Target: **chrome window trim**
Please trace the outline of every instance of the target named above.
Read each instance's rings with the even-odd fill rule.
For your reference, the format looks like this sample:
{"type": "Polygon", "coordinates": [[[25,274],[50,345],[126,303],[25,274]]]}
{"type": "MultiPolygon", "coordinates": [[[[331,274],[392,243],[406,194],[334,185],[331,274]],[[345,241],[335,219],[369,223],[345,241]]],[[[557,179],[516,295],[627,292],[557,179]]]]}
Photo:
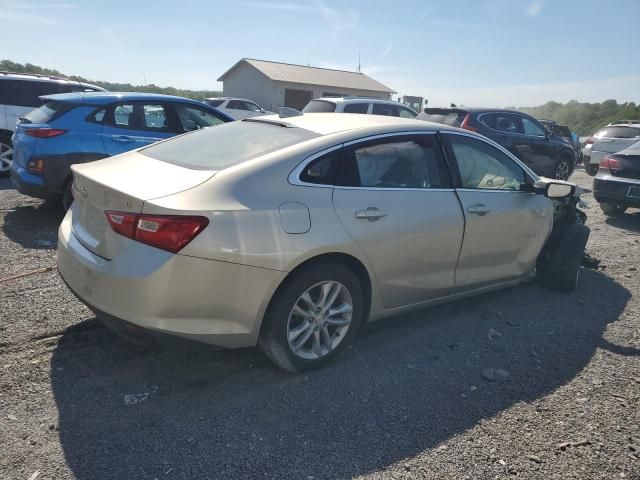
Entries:
{"type": "Polygon", "coordinates": [[[455,188],[440,188],[436,187],[430,188],[394,188],[372,187],[341,186],[330,184],[318,184],[307,182],[300,180],[300,175],[309,163],[324,155],[341,148],[369,141],[397,136],[418,135],[437,135],[439,132],[435,130],[422,130],[420,131],[407,131],[378,134],[363,137],[326,148],[307,157],[294,168],[290,173],[288,177],[288,181],[291,185],[321,188],[330,188],[344,190],[361,190],[384,191],[433,191],[444,192],[442,191],[454,192],[455,188]]]}
{"type": "MultiPolygon", "coordinates": [[[[526,117],[523,114],[515,112],[491,111],[489,112],[485,112],[478,114],[478,120],[486,127],[491,131],[500,133],[504,134],[517,135],[526,137],[545,138],[547,136],[528,135],[523,133],[498,130],[491,127],[485,123],[481,120],[483,116],[491,114],[495,114],[499,113],[519,116],[522,117],[526,117]]],[[[543,125],[543,130],[547,130],[544,127],[543,125]]],[[[527,116],[526,116],[528,118],[532,118],[527,116]]]]}

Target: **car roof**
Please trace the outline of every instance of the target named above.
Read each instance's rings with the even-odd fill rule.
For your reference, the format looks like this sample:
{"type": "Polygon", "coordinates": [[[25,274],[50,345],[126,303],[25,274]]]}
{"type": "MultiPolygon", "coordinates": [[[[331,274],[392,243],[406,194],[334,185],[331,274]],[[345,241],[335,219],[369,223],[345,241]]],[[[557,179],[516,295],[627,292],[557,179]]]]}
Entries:
{"type": "Polygon", "coordinates": [[[46,83],[69,84],[73,84],[103,90],[103,88],[92,84],[62,77],[31,73],[19,73],[0,71],[0,80],[7,80],[5,79],[18,80],[33,81],[46,83]]]}
{"type": "Polygon", "coordinates": [[[300,115],[282,118],[277,115],[262,116],[248,120],[254,122],[262,121],[300,128],[314,132],[320,135],[328,135],[350,130],[357,130],[387,128],[389,132],[408,130],[450,130],[459,131],[460,129],[436,123],[399,117],[363,114],[341,113],[305,113],[300,115]]]}
{"type": "Polygon", "coordinates": [[[255,102],[249,99],[240,97],[209,97],[204,99],[205,100],[238,100],[247,101],[252,103],[256,103],[255,102]]]}
{"type": "Polygon", "coordinates": [[[640,120],[636,123],[630,123],[633,121],[625,121],[621,122],[614,122],[609,124],[605,127],[603,127],[603,129],[607,127],[633,127],[635,128],[640,127],[640,120]]]}
{"type": "Polygon", "coordinates": [[[369,102],[376,103],[397,105],[401,105],[405,107],[410,108],[403,104],[399,102],[372,97],[360,96],[347,96],[343,97],[318,97],[311,100],[326,101],[334,103],[356,103],[369,102]]]}
{"type": "Polygon", "coordinates": [[[495,112],[512,113],[525,115],[530,116],[530,115],[520,111],[509,109],[500,108],[480,107],[454,106],[456,107],[425,107],[423,111],[425,113],[429,113],[432,111],[440,110],[443,111],[452,111],[476,113],[484,113],[495,112]]]}
{"type": "Polygon", "coordinates": [[[114,101],[173,101],[178,101],[194,103],[200,105],[207,105],[202,102],[195,100],[177,96],[149,93],[125,92],[76,92],[72,93],[57,94],[42,96],[43,99],[68,103],[84,103],[94,105],[100,105],[110,103],[114,101]]]}

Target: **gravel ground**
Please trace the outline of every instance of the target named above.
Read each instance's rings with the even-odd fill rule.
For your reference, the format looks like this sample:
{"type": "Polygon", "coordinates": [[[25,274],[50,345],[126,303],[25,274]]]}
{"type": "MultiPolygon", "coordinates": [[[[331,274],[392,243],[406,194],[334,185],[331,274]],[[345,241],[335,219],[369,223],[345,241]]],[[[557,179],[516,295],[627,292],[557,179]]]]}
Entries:
{"type": "MultiPolygon", "coordinates": [[[[618,219],[605,219],[588,194],[591,235],[587,253],[601,261],[599,269],[584,269],[578,291],[569,295],[550,292],[531,284],[391,319],[368,326],[334,366],[302,376],[279,372],[258,349],[229,351],[192,344],[159,349],[131,345],[110,333],[68,292],[54,269],[56,228],[62,214],[57,208],[17,194],[6,179],[0,179],[0,479],[176,479],[181,478],[366,479],[463,479],[508,478],[551,479],[640,478],[640,274],[640,210],[618,219]],[[483,370],[497,368],[498,381],[485,380],[483,370]]],[[[587,187],[591,179],[579,170],[573,179],[587,187]]]]}

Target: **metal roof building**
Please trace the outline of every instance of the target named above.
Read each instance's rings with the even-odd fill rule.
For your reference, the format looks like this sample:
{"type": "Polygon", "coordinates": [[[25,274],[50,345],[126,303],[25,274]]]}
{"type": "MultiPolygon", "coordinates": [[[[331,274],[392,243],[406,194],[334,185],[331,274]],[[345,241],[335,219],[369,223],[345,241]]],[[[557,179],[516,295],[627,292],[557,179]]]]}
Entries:
{"type": "Polygon", "coordinates": [[[332,96],[366,96],[384,99],[390,99],[392,93],[397,93],[383,84],[362,73],[252,59],[242,58],[217,80],[223,82],[224,96],[246,98],[254,101],[266,109],[274,111],[281,106],[302,109],[312,98],[332,96]]]}

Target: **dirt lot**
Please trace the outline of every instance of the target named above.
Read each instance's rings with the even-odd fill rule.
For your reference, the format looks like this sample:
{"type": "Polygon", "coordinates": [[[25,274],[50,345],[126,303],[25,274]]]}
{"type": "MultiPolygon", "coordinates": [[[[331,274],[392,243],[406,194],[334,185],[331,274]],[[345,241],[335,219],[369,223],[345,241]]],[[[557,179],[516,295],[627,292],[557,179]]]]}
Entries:
{"type": "MultiPolygon", "coordinates": [[[[66,289],[55,270],[56,229],[62,215],[57,208],[17,194],[6,179],[0,179],[0,280],[0,349],[0,479],[77,479],[267,478],[271,479],[408,478],[460,479],[511,478],[543,479],[640,478],[640,272],[640,210],[618,219],[605,219],[588,194],[591,236],[587,252],[601,261],[599,269],[584,269],[578,292],[558,295],[531,284],[385,321],[368,327],[335,366],[302,376],[280,372],[256,349],[229,351],[198,345],[159,349],[133,346],[110,333],[66,289]],[[489,382],[481,374],[487,368],[505,369],[508,379],[489,382]]],[[[578,171],[573,179],[589,187],[590,178],[578,171]]]]}

